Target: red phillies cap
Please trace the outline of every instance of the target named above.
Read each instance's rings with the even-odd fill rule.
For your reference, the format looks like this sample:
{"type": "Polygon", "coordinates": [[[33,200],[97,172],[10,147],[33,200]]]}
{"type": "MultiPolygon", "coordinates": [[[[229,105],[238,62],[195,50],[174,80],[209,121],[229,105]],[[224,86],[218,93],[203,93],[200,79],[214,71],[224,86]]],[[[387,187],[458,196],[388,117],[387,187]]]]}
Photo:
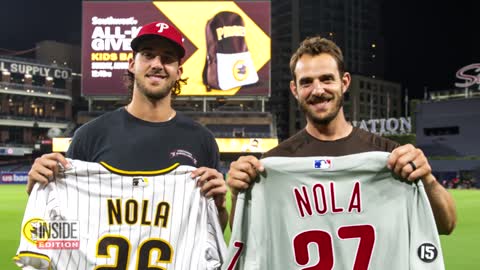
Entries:
{"type": "Polygon", "coordinates": [[[185,54],[185,49],[183,43],[183,39],[179,31],[171,25],[165,22],[155,21],[157,22],[152,22],[143,26],[135,38],[131,42],[131,47],[134,51],[138,51],[138,48],[141,42],[146,39],[151,38],[159,37],[167,39],[174,43],[178,48],[179,58],[182,58],[185,54]]]}

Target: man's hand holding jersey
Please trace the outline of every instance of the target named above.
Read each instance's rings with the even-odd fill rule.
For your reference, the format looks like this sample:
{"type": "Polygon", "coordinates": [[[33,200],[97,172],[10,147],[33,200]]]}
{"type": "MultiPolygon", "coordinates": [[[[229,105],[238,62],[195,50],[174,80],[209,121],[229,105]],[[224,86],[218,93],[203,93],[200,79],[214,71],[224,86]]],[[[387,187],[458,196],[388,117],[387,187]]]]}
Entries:
{"type": "Polygon", "coordinates": [[[398,147],[392,151],[392,152],[386,165],[396,174],[410,181],[421,179],[423,183],[431,205],[435,219],[438,231],[441,234],[450,234],[456,226],[456,215],[455,204],[452,196],[438,182],[432,172],[431,167],[426,157],[421,149],[417,148],[410,144],[406,144],[398,147]]]}
{"type": "Polygon", "coordinates": [[[257,176],[258,172],[263,172],[264,170],[263,166],[259,160],[254,156],[250,155],[248,156],[241,156],[238,160],[231,163],[230,168],[228,175],[227,183],[232,193],[232,196],[236,196],[240,191],[245,190],[249,187],[251,183],[257,176]]]}
{"type": "Polygon", "coordinates": [[[432,170],[430,166],[426,157],[421,149],[417,148],[410,144],[406,144],[398,147],[393,150],[391,154],[387,163],[388,168],[394,171],[395,174],[400,176],[404,179],[411,181],[422,179],[425,184],[431,184],[432,181],[435,181],[435,178],[431,178],[432,174],[432,170]]]}
{"type": "Polygon", "coordinates": [[[58,153],[48,153],[50,154],[45,154],[40,157],[35,159],[31,169],[28,174],[28,180],[26,190],[28,194],[30,194],[36,181],[42,185],[45,185],[53,179],[54,175],[58,173],[59,168],[59,164],[68,169],[70,165],[66,159],[62,154],[58,153]]]}
{"type": "MultiPolygon", "coordinates": [[[[454,229],[456,222],[456,214],[455,205],[452,197],[436,180],[434,176],[430,165],[422,150],[410,144],[397,147],[391,154],[387,162],[387,167],[392,170],[395,174],[410,181],[421,179],[424,185],[431,204],[438,230],[440,234],[450,234],[454,229]]],[[[239,192],[248,188],[257,176],[258,172],[262,172],[264,169],[260,161],[255,156],[242,156],[236,161],[231,163],[228,175],[227,183],[232,193],[232,205],[230,221],[233,225],[234,210],[236,202],[236,197],[239,192]]]]}
{"type": "MultiPolygon", "coordinates": [[[[192,178],[199,177],[198,184],[201,189],[201,192],[206,198],[213,197],[219,213],[219,219],[223,229],[225,228],[228,220],[228,213],[226,209],[226,193],[227,189],[225,181],[222,174],[217,171],[217,170],[205,167],[201,167],[192,172],[191,176],[192,178]]],[[[26,189],[27,193],[30,194],[36,182],[40,183],[41,185],[45,185],[53,179],[54,175],[58,173],[60,164],[66,169],[70,166],[66,158],[61,153],[49,153],[37,158],[28,174],[28,181],[26,189]]]]}
{"type": "Polygon", "coordinates": [[[219,213],[219,218],[223,231],[227,225],[228,219],[228,213],[226,209],[226,195],[227,189],[225,181],[223,175],[215,169],[204,167],[200,167],[192,172],[191,176],[192,178],[199,177],[198,182],[198,186],[201,188],[200,191],[204,196],[208,198],[213,197],[217,208],[219,213]]]}

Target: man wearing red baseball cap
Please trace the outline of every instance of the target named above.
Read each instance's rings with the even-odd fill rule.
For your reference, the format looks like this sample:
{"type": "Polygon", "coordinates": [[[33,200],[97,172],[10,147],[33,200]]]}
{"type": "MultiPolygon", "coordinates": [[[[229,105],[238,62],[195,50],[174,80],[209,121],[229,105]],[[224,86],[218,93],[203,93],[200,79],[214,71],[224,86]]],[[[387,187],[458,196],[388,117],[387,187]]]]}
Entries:
{"type": "Polygon", "coordinates": [[[143,26],[135,38],[131,42],[131,47],[134,51],[138,51],[139,46],[142,41],[149,39],[159,38],[164,38],[172,42],[172,44],[177,46],[179,57],[183,58],[185,54],[185,50],[183,42],[183,38],[178,30],[172,26],[164,22],[152,22],[143,26]]]}
{"type": "MultiPolygon", "coordinates": [[[[197,168],[191,172],[191,178],[198,178],[197,183],[204,197],[213,197],[218,213],[218,218],[223,229],[227,226],[228,216],[225,206],[226,185],[223,176],[219,171],[220,164],[218,147],[213,135],[209,130],[172,108],[171,103],[172,95],[180,94],[181,84],[186,84],[186,79],[181,78],[183,71],[180,60],[186,55],[181,33],[172,24],[157,21],[144,25],[131,43],[133,58],[129,60],[126,79],[131,95],[131,101],[125,106],[104,114],[80,127],[75,133],[66,155],[69,158],[90,162],[103,162],[114,168],[124,171],[162,171],[178,164],[197,168]]],[[[58,170],[60,164],[65,168],[69,168],[69,163],[61,153],[50,153],[36,159],[29,174],[27,189],[29,194],[35,182],[46,184],[58,170]]],[[[166,189],[160,192],[180,194],[181,189],[173,190],[166,189]]],[[[185,225],[175,224],[180,228],[185,225]]],[[[179,216],[170,220],[178,220],[179,216]]]]}
{"type": "MultiPolygon", "coordinates": [[[[134,77],[134,74],[141,73],[145,70],[142,69],[145,58],[152,57],[151,53],[159,54],[161,62],[166,64],[160,73],[164,73],[163,80],[156,80],[154,74],[147,74],[147,78],[155,85],[163,85],[163,90],[155,93],[159,97],[165,97],[168,93],[170,88],[174,96],[180,93],[182,84],[186,84],[186,79],[180,78],[183,71],[181,64],[181,60],[185,55],[185,50],[181,33],[173,26],[165,22],[160,22],[156,21],[147,24],[142,27],[135,38],[131,42],[131,47],[134,53],[134,58],[130,60],[126,80],[129,91],[133,100],[134,94],[134,83],[139,84],[138,90],[147,94],[154,94],[150,91],[145,91],[145,83],[143,76],[134,77]],[[140,70],[134,71],[135,68],[140,68],[140,70]],[[135,65],[136,59],[140,61],[135,65]],[[140,57],[136,58],[140,52],[140,57]]],[[[155,65],[151,71],[159,71],[155,65]]]]}

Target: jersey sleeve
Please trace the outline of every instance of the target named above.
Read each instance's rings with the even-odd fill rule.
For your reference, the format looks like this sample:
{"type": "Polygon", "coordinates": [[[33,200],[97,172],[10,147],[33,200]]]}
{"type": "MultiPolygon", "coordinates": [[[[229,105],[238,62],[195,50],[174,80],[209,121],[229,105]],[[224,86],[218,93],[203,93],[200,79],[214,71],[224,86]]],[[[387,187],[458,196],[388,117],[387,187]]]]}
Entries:
{"type": "MultiPolygon", "coordinates": [[[[237,198],[234,221],[232,228],[232,233],[227,252],[226,261],[221,270],[236,270],[245,269],[256,270],[260,269],[257,255],[257,243],[252,228],[258,228],[257,224],[252,220],[251,215],[252,214],[251,207],[252,204],[250,190],[240,193],[237,198]]],[[[255,207],[264,207],[259,204],[255,204],[255,207]]]]}
{"type": "Polygon", "coordinates": [[[38,183],[35,185],[29,197],[25,211],[21,229],[20,243],[14,260],[17,265],[23,269],[49,269],[50,265],[50,259],[51,249],[41,249],[41,243],[45,241],[39,233],[40,227],[43,226],[45,220],[49,220],[52,215],[56,215],[59,213],[60,205],[59,205],[54,191],[55,183],[50,183],[45,188],[41,188],[38,183]]]}
{"type": "Polygon", "coordinates": [[[232,231],[230,240],[228,248],[226,260],[222,270],[226,270],[241,269],[240,265],[243,265],[244,257],[244,252],[243,248],[246,241],[246,234],[242,232],[244,228],[243,225],[245,202],[245,193],[241,192],[237,197],[235,211],[234,222],[232,226],[232,231]]]}
{"type": "Polygon", "coordinates": [[[425,190],[421,181],[417,182],[417,188],[412,205],[410,220],[410,270],[441,270],[445,269],[441,245],[432,210],[425,190]]]}
{"type": "Polygon", "coordinates": [[[226,246],[221,227],[219,221],[218,216],[218,212],[214,200],[210,198],[207,201],[207,238],[205,250],[205,255],[201,257],[203,257],[203,262],[204,266],[198,268],[203,269],[212,270],[219,269],[225,260],[226,252],[226,246]]]}

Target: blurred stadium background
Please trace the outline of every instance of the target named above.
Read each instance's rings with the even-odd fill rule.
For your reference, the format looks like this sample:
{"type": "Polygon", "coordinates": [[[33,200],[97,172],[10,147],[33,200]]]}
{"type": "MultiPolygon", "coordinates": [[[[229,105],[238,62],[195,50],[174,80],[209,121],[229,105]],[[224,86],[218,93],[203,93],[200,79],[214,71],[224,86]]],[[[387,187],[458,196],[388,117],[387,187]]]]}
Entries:
{"type": "MultiPolygon", "coordinates": [[[[207,6],[185,7],[180,11],[195,14],[206,13],[200,20],[207,21],[217,10],[230,10],[241,14],[248,30],[247,41],[259,79],[257,83],[229,90],[209,89],[202,85],[202,69],[197,67],[204,65],[205,42],[189,35],[188,25],[176,19],[175,9],[181,2],[152,9],[153,2],[111,2],[84,1],[83,8],[82,46],[78,46],[51,41],[40,41],[33,50],[22,52],[0,50],[0,221],[1,234],[0,269],[15,269],[11,261],[17,247],[22,216],[27,198],[24,185],[31,165],[36,157],[52,151],[63,152],[68,147],[69,139],[78,127],[96,117],[126,104],[129,99],[121,81],[124,63],[129,49],[114,49],[106,45],[116,28],[101,27],[104,37],[90,38],[95,28],[91,21],[99,10],[110,10],[113,17],[130,17],[131,10],[148,10],[133,27],[159,18],[170,20],[186,35],[187,56],[184,64],[190,87],[174,100],[173,108],[189,116],[212,131],[220,147],[222,173],[227,173],[230,162],[247,153],[259,156],[299,130],[305,125],[304,119],[288,89],[290,77],[288,65],[291,50],[302,38],[320,32],[314,27],[300,27],[301,22],[285,20],[279,16],[270,18],[270,13],[289,14],[290,1],[281,1],[271,6],[269,1],[231,2],[200,2],[207,6]]],[[[332,13],[317,23],[321,26],[330,25],[319,33],[336,40],[345,51],[346,62],[353,74],[352,86],[346,94],[344,107],[347,118],[354,125],[403,143],[413,143],[422,149],[430,159],[433,170],[438,179],[456,198],[459,217],[457,228],[452,236],[442,237],[442,241],[447,269],[478,269],[477,259],[480,222],[480,192],[474,188],[480,188],[480,146],[478,142],[480,112],[480,92],[477,83],[461,84],[452,89],[426,92],[423,100],[408,100],[408,90],[403,89],[401,84],[382,79],[382,44],[369,43],[364,40],[381,40],[378,33],[369,28],[369,24],[354,29],[359,38],[347,35],[351,29],[335,26],[338,19],[332,13]],[[376,62],[362,62],[357,59],[371,58],[373,50],[376,62]]],[[[459,70],[457,80],[470,76],[480,64],[473,64],[459,70]]],[[[333,5],[330,10],[342,9],[351,10],[373,7],[333,5]]],[[[129,38],[125,31],[133,31],[119,26],[119,31],[127,36],[116,40],[123,42],[129,38]]],[[[352,11],[351,20],[363,20],[352,11]]],[[[325,6],[327,1],[317,1],[325,6]]]]}

